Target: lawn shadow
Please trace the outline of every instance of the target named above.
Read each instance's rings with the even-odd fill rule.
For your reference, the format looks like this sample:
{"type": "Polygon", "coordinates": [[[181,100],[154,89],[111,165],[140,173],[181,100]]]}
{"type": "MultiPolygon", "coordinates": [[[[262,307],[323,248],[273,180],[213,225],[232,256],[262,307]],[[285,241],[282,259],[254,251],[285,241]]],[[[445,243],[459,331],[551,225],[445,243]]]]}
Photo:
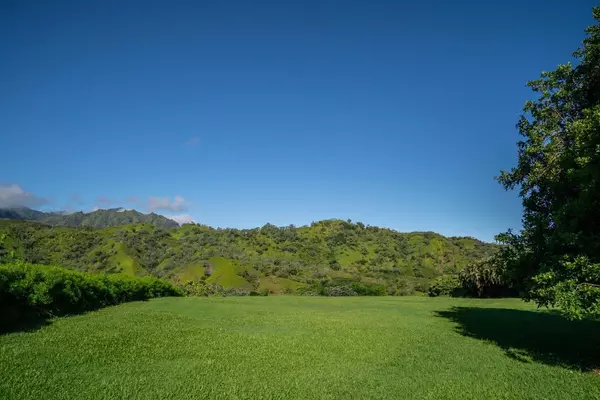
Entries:
{"type": "Polygon", "coordinates": [[[461,307],[455,307],[449,310],[437,311],[436,315],[458,324],[456,331],[465,336],[493,342],[502,349],[508,357],[524,362],[537,362],[586,371],[597,370],[600,366],[600,321],[587,320],[579,321],[570,321],[556,312],[546,311],[535,311],[495,308],[461,307]]]}
{"type": "Polygon", "coordinates": [[[45,326],[51,325],[51,317],[36,315],[32,314],[21,318],[17,320],[9,319],[0,317],[0,336],[20,332],[33,332],[38,330],[45,326]]]}
{"type": "Polygon", "coordinates": [[[88,308],[66,312],[55,311],[51,312],[42,310],[27,309],[23,310],[19,307],[4,307],[0,308],[0,336],[20,332],[33,332],[38,330],[45,326],[51,325],[53,320],[58,317],[62,318],[84,314],[105,308],[117,306],[117,305],[132,302],[145,302],[150,299],[137,299],[130,301],[121,303],[102,306],[98,305],[88,305],[88,308]]]}

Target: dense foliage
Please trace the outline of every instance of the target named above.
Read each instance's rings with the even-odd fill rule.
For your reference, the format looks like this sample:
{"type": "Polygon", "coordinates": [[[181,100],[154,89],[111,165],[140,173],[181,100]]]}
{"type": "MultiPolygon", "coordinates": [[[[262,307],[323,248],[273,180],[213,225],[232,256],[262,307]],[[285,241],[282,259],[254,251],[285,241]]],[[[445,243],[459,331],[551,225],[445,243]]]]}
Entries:
{"type": "Polygon", "coordinates": [[[48,213],[22,207],[20,208],[0,208],[0,219],[25,220],[36,221],[55,226],[82,227],[93,227],[100,228],[143,223],[166,229],[179,227],[178,223],[163,216],[154,213],[144,214],[135,210],[127,210],[120,208],[106,209],[102,209],[91,212],[59,213],[50,212],[48,213]]]}
{"type": "Polygon", "coordinates": [[[464,295],[475,297],[509,297],[517,295],[517,291],[513,283],[507,274],[505,260],[500,255],[503,253],[498,254],[478,261],[471,264],[460,271],[459,276],[460,285],[464,295]]]}
{"type": "Polygon", "coordinates": [[[196,290],[209,292],[237,288],[249,293],[285,293],[320,292],[326,287],[351,285],[357,283],[381,286],[386,294],[403,295],[426,291],[431,280],[441,275],[457,273],[468,264],[497,252],[498,246],[465,237],[446,237],[430,232],[402,233],[342,220],[328,220],[301,227],[278,227],[268,224],[260,228],[243,230],[233,229],[216,229],[205,226],[188,224],[177,229],[167,230],[148,225],[134,225],[103,229],[52,227],[26,221],[0,221],[0,253],[18,260],[34,263],[56,265],[92,272],[118,272],[133,276],[157,276],[184,285],[189,281],[205,281],[196,285],[196,290]]]}
{"type": "Polygon", "coordinates": [[[346,279],[341,279],[337,280],[332,280],[321,282],[320,286],[314,292],[309,291],[304,294],[313,294],[325,296],[331,296],[335,297],[342,296],[384,296],[388,294],[385,285],[379,284],[356,282],[350,282],[346,279]]]}
{"type": "Polygon", "coordinates": [[[221,285],[213,283],[209,283],[204,279],[197,279],[178,283],[177,285],[186,296],[219,296],[223,297],[230,296],[269,296],[269,291],[267,290],[258,291],[245,288],[231,288],[225,289],[221,285]]]}
{"type": "Polygon", "coordinates": [[[141,278],[123,276],[111,274],[90,274],[58,267],[19,263],[0,264],[0,320],[4,323],[11,322],[30,315],[59,315],[79,312],[130,301],[141,300],[157,297],[182,295],[182,292],[173,285],[163,280],[149,277],[141,278]]]}
{"type": "MultiPolygon", "coordinates": [[[[523,228],[519,235],[509,232],[498,237],[511,246],[512,254],[507,259],[512,280],[522,286],[528,299],[532,299],[541,305],[559,305],[572,317],[579,318],[588,315],[600,315],[600,23],[586,29],[587,36],[581,48],[574,53],[577,60],[576,66],[569,64],[561,65],[554,71],[542,73],[541,78],[528,83],[538,98],[525,103],[524,112],[517,125],[523,138],[518,144],[518,165],[507,172],[503,171],[499,180],[506,189],[519,188],[524,207],[523,228]]],[[[600,8],[596,7],[592,12],[596,21],[600,21],[600,8]]]]}
{"type": "Polygon", "coordinates": [[[456,275],[444,275],[435,279],[431,284],[428,291],[428,295],[432,297],[443,296],[458,296],[463,294],[461,282],[456,275]]]}

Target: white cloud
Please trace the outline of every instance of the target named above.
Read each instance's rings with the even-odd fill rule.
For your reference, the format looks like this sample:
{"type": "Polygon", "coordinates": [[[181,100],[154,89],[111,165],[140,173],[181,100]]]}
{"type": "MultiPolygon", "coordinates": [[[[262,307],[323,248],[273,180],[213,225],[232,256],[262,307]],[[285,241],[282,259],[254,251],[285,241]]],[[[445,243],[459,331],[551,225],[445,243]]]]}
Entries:
{"type": "Polygon", "coordinates": [[[0,207],[37,207],[49,203],[47,199],[37,196],[23,190],[22,186],[15,184],[11,184],[7,185],[0,185],[0,207]]]}
{"type": "Polygon", "coordinates": [[[148,211],[151,212],[158,210],[165,210],[178,212],[179,211],[186,211],[190,204],[181,196],[175,196],[173,202],[170,201],[169,197],[150,197],[148,200],[148,211]]]}
{"type": "Polygon", "coordinates": [[[177,215],[165,216],[168,218],[176,222],[180,225],[182,225],[186,223],[191,223],[195,222],[190,214],[180,214],[182,215],[177,215]]]}
{"type": "Polygon", "coordinates": [[[101,210],[101,208],[97,206],[95,206],[92,208],[92,212],[94,212],[100,210],[101,210]]]}

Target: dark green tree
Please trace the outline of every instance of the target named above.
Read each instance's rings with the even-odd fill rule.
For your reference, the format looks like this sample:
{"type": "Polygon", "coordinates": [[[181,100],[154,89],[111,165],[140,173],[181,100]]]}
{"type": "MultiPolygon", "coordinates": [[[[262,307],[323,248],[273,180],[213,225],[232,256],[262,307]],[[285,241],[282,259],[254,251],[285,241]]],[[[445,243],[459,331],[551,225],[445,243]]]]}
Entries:
{"type": "Polygon", "coordinates": [[[518,235],[511,232],[497,236],[510,247],[505,251],[509,272],[526,297],[542,305],[560,306],[571,318],[600,315],[600,24],[600,7],[594,7],[593,14],[596,24],[586,29],[586,37],[581,48],[574,53],[577,63],[561,65],[554,71],[542,73],[539,79],[529,82],[528,86],[536,93],[537,99],[525,102],[524,113],[516,126],[523,138],[518,143],[518,164],[512,170],[501,172],[498,180],[507,189],[518,188],[523,204],[523,228],[518,235]]]}

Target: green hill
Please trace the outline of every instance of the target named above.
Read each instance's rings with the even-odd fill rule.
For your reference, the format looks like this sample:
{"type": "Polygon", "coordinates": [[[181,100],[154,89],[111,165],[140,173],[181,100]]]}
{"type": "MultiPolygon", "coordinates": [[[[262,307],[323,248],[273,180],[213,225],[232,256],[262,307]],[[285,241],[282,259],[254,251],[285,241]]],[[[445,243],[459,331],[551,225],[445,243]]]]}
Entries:
{"type": "Polygon", "coordinates": [[[4,208],[0,209],[0,219],[37,221],[54,226],[81,227],[91,227],[100,228],[133,224],[149,224],[163,228],[175,228],[180,225],[176,222],[163,216],[152,213],[148,214],[144,214],[135,210],[127,210],[120,208],[102,209],[87,213],[81,212],[70,213],[58,212],[51,212],[47,213],[22,207],[20,208],[4,208]]]}
{"type": "Polygon", "coordinates": [[[430,281],[439,275],[456,273],[469,263],[492,254],[498,246],[467,237],[447,237],[431,232],[400,233],[392,230],[339,220],[328,220],[301,227],[278,227],[269,224],[256,229],[217,229],[206,226],[188,224],[176,229],[162,229],[149,224],[131,225],[98,229],[88,228],[53,227],[33,222],[1,220],[0,225],[0,237],[4,237],[0,251],[31,263],[58,265],[91,272],[118,272],[139,276],[155,276],[175,281],[201,280],[227,288],[238,288],[246,290],[267,290],[273,293],[291,293],[313,289],[320,284],[360,282],[383,285],[388,294],[402,295],[426,290],[430,281]]]}

